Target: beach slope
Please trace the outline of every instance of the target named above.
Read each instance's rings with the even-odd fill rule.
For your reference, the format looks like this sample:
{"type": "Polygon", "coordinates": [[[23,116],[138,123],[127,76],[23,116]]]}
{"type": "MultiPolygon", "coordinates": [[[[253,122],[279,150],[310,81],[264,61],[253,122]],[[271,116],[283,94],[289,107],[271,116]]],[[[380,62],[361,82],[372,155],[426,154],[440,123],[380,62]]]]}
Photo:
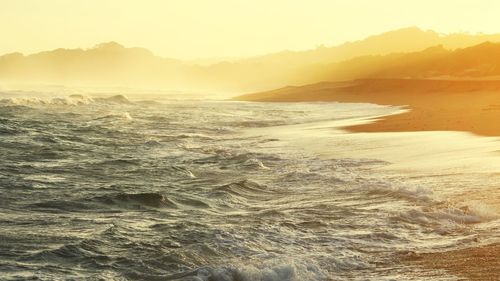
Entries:
{"type": "Polygon", "coordinates": [[[275,90],[239,96],[233,99],[243,101],[280,102],[308,102],[327,101],[365,103],[372,103],[386,105],[407,106],[409,111],[405,113],[386,117],[367,124],[352,126],[345,129],[355,132],[393,132],[416,131],[466,131],[485,136],[500,136],[500,80],[449,80],[427,79],[362,79],[345,82],[324,82],[310,85],[295,87],[287,87],[275,90]]]}

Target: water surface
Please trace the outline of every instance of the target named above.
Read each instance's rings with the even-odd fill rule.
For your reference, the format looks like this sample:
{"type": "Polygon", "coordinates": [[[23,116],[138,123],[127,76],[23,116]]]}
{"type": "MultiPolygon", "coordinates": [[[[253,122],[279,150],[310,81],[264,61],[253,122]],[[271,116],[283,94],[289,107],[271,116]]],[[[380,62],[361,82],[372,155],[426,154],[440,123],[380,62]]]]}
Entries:
{"type": "MultiPolygon", "coordinates": [[[[229,102],[225,101],[131,101],[121,96],[101,99],[79,96],[56,98],[22,98],[12,95],[0,101],[0,278],[10,280],[271,280],[425,280],[430,272],[399,264],[400,256],[412,251],[441,251],[463,247],[482,241],[498,241],[500,225],[496,212],[478,202],[474,205],[459,197],[467,192],[481,193],[485,187],[494,188],[498,178],[492,177],[490,181],[472,172],[435,173],[431,176],[390,169],[392,162],[376,155],[360,153],[361,149],[373,152],[381,144],[364,136],[342,132],[328,133],[330,140],[325,144],[325,136],[312,132],[311,124],[355,122],[370,117],[395,113],[400,109],[366,104],[313,103],[307,104],[229,102]],[[333,153],[324,155],[325,145],[331,145],[333,153]],[[290,126],[301,126],[300,130],[291,130],[290,126]]],[[[434,273],[433,280],[454,280],[453,276],[434,273]]]]}

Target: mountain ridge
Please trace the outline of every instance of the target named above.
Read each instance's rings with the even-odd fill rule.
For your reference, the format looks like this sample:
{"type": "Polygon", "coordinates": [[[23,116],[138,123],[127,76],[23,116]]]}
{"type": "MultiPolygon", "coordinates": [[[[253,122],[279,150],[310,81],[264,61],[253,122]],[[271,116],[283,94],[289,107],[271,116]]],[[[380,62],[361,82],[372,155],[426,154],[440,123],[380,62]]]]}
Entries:
{"type": "MultiPolygon", "coordinates": [[[[404,62],[420,59],[417,51],[427,50],[426,56],[437,56],[459,46],[467,47],[474,43],[481,43],[485,41],[500,42],[500,34],[484,35],[473,35],[461,34],[441,35],[433,31],[424,31],[414,26],[374,35],[358,41],[348,42],[337,46],[316,48],[312,50],[296,52],[288,51],[250,58],[221,62],[209,65],[198,65],[171,58],[158,57],[147,49],[135,47],[129,48],[113,41],[101,43],[86,49],[58,49],[26,55],[19,53],[12,53],[0,56],[0,82],[20,82],[79,85],[144,86],[182,90],[242,92],[259,91],[291,85],[303,85],[323,81],[337,81],[363,78],[377,71],[380,77],[390,76],[386,66],[396,67],[398,59],[404,62]],[[380,69],[376,64],[383,64],[387,69],[380,69]],[[431,49],[427,48],[438,45],[443,47],[431,49]]],[[[488,72],[486,68],[475,75],[488,72]]],[[[418,75],[406,69],[409,75],[418,75]]]]}

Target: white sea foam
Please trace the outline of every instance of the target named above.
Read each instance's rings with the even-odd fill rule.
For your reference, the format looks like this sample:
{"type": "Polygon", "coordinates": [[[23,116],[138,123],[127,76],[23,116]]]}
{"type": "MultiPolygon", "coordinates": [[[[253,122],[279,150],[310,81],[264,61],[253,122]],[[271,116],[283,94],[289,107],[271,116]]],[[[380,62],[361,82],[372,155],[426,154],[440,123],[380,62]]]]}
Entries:
{"type": "Polygon", "coordinates": [[[68,97],[39,98],[35,97],[13,97],[5,99],[0,100],[0,104],[11,105],[38,106],[49,106],[53,105],[60,106],[69,106],[86,105],[94,103],[94,99],[88,96],[80,95],[72,95],[68,97]]]}
{"type": "Polygon", "coordinates": [[[54,97],[46,96],[42,96],[38,97],[34,96],[11,96],[1,99],[0,100],[0,104],[11,105],[38,106],[73,106],[86,105],[98,103],[103,104],[126,105],[130,105],[134,103],[125,96],[123,95],[116,95],[108,97],[101,97],[95,98],[87,95],[79,94],[75,94],[61,97],[59,96],[54,97]]]}
{"type": "Polygon", "coordinates": [[[300,263],[299,262],[281,265],[261,266],[242,265],[238,267],[226,266],[228,267],[210,268],[203,268],[198,270],[192,281],[313,281],[328,280],[328,275],[316,265],[312,263],[308,264],[304,262],[300,263]]]}
{"type": "MultiPolygon", "coordinates": [[[[469,190],[462,173],[439,174],[435,177],[417,175],[409,171],[386,171],[387,162],[375,160],[373,151],[399,153],[398,141],[376,142],[368,135],[346,134],[322,126],[320,135],[310,126],[290,126],[248,131],[245,125],[293,124],[318,120],[357,117],[377,113],[370,107],[324,104],[262,104],[205,102],[201,103],[131,104],[120,96],[109,100],[70,95],[70,101],[44,98],[17,101],[37,110],[0,105],[1,162],[0,186],[4,194],[1,226],[5,233],[6,252],[0,259],[14,270],[26,264],[41,265],[36,269],[50,279],[109,279],[106,270],[117,272],[117,277],[141,280],[168,280],[227,281],[364,280],[399,279],[402,270],[408,272],[414,269],[394,265],[392,253],[403,250],[436,250],[474,242],[474,238],[498,233],[499,225],[495,211],[482,201],[469,198],[482,191],[485,175],[471,177],[469,190]],[[464,190],[468,190],[466,201],[452,197],[457,193],[464,198],[464,190]],[[86,99],[90,106],[73,106],[86,99]],[[23,255],[22,263],[14,257],[23,255]],[[168,276],[172,272],[186,272],[168,276]]],[[[421,144],[405,143],[416,155],[421,144]]],[[[426,159],[425,150],[419,159],[426,159]]]]}

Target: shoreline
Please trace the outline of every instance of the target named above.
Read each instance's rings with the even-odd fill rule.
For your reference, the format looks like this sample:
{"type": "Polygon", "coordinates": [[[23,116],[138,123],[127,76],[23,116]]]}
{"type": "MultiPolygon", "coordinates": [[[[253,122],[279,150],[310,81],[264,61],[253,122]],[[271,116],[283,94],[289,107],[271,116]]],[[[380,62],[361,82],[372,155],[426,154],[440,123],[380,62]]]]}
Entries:
{"type": "Polygon", "coordinates": [[[234,100],[247,101],[274,102],[312,102],[317,101],[334,102],[372,103],[381,105],[400,106],[406,106],[409,111],[376,119],[371,123],[344,127],[350,132],[403,132],[426,131],[464,131],[483,136],[500,136],[500,80],[473,80],[469,81],[455,80],[426,80],[404,79],[368,79],[348,82],[327,82],[297,87],[287,87],[271,91],[245,95],[234,98],[234,100]]]}
{"type": "MultiPolygon", "coordinates": [[[[350,156],[361,157],[365,153],[371,153],[368,158],[379,159],[379,153],[384,154],[391,150],[395,158],[383,173],[390,175],[402,173],[406,173],[411,177],[433,177],[436,171],[441,174],[445,173],[448,180],[455,179],[456,168],[465,173],[475,174],[482,172],[492,176],[499,177],[484,167],[479,167],[474,171],[463,170],[462,165],[471,166],[476,166],[475,159],[481,159],[481,165],[488,165],[494,158],[483,158],[488,154],[481,153],[493,149],[486,141],[491,138],[475,136],[457,132],[423,132],[411,134],[405,132],[395,133],[352,134],[339,131],[331,133],[336,128],[332,122],[324,122],[292,125],[252,129],[252,131],[284,141],[288,145],[295,148],[303,148],[325,158],[350,156]],[[349,143],[357,146],[352,150],[341,152],[342,143],[349,143]],[[423,158],[437,165],[425,168],[418,166],[423,158]],[[442,141],[448,145],[432,147],[432,143],[436,140],[442,141]],[[360,141],[376,147],[371,151],[367,151],[366,146],[360,145],[360,141]],[[406,162],[416,154],[422,154],[417,157],[416,162],[406,162]],[[455,161],[457,155],[467,158],[462,162],[455,161]],[[426,147],[421,152],[411,149],[420,146],[426,147]],[[305,137],[304,131],[309,132],[305,137]],[[358,154],[352,153],[356,150],[358,154]]],[[[447,276],[456,276],[461,280],[484,281],[495,281],[500,274],[500,245],[497,239],[489,239],[479,235],[470,241],[455,246],[465,248],[453,250],[436,248],[437,252],[411,252],[407,254],[397,256],[393,265],[401,263],[410,274],[412,268],[417,268],[421,273],[429,279],[447,276]],[[491,243],[484,245],[479,243],[491,243]]],[[[498,190],[494,185],[487,188],[475,188],[464,190],[432,190],[437,197],[447,198],[447,202],[456,207],[461,207],[465,210],[471,210],[471,216],[482,216],[481,222],[472,222],[470,227],[479,223],[488,223],[493,220],[497,221],[500,210],[500,202],[498,198],[498,190]],[[446,197],[451,194],[456,197],[446,197]],[[475,205],[480,201],[482,205],[475,205]]],[[[494,170],[499,170],[495,165],[494,170]]]]}
{"type": "MultiPolygon", "coordinates": [[[[282,138],[298,147],[306,147],[321,155],[340,157],[352,155],[352,151],[342,152],[337,144],[348,142],[357,145],[354,149],[356,157],[364,155],[378,159],[379,154],[386,155],[388,149],[392,150],[391,159],[385,159],[392,163],[389,170],[422,169],[417,165],[423,162],[433,164],[414,176],[432,176],[434,171],[441,173],[451,173],[478,165],[478,169],[466,173],[489,173],[497,177],[498,166],[489,171],[486,166],[497,163],[496,154],[500,132],[500,90],[496,92],[490,89],[486,91],[482,88],[465,92],[458,87],[456,91],[441,92],[436,90],[420,92],[414,88],[404,95],[399,95],[397,88],[394,92],[376,91],[372,94],[353,91],[354,87],[361,90],[365,85],[354,84],[337,86],[331,83],[322,84],[289,88],[237,98],[241,100],[265,102],[312,102],[316,101],[359,102],[398,106],[408,105],[409,111],[370,119],[373,123],[353,124],[337,127],[327,123],[288,126],[287,134],[279,135],[281,131],[274,128],[261,129],[264,133],[282,138]],[[378,149],[367,150],[354,141],[357,138],[375,145],[378,149]],[[358,134],[348,134],[336,133],[331,137],[332,129],[341,128],[358,134]],[[302,140],[294,136],[302,136],[301,131],[308,130],[309,139],[302,140]],[[298,132],[292,136],[288,135],[290,128],[298,132]],[[306,145],[314,141],[314,147],[306,145]],[[311,136],[312,128],[316,134],[311,136]],[[462,132],[471,132],[478,136],[462,132]],[[407,162],[409,158],[416,161],[407,162]],[[458,155],[462,158],[459,162],[458,155]]],[[[500,274],[500,245],[496,239],[487,242],[479,237],[480,242],[492,243],[484,245],[473,242],[465,248],[453,250],[441,249],[436,252],[409,253],[398,258],[403,266],[420,268],[426,274],[442,277],[444,274],[457,277],[461,280],[483,281],[496,280],[500,274]]],[[[461,194],[454,194],[456,201],[462,203],[466,206],[478,202],[484,203],[491,211],[497,221],[500,208],[495,184],[487,188],[482,188],[479,194],[477,189],[471,189],[461,194]]]]}
{"type": "Polygon", "coordinates": [[[411,96],[408,103],[408,111],[398,114],[383,117],[375,122],[353,126],[344,128],[352,132],[401,132],[424,131],[464,131],[473,133],[482,136],[500,136],[500,92],[496,93],[492,92],[475,92],[471,93],[446,93],[420,100],[416,100],[418,97],[411,96]]]}
{"type": "Polygon", "coordinates": [[[500,244],[495,243],[487,245],[477,246],[456,250],[431,253],[412,253],[402,256],[402,263],[407,265],[416,266],[433,271],[440,270],[444,270],[455,276],[465,278],[472,281],[496,281],[500,275],[500,244]]]}

